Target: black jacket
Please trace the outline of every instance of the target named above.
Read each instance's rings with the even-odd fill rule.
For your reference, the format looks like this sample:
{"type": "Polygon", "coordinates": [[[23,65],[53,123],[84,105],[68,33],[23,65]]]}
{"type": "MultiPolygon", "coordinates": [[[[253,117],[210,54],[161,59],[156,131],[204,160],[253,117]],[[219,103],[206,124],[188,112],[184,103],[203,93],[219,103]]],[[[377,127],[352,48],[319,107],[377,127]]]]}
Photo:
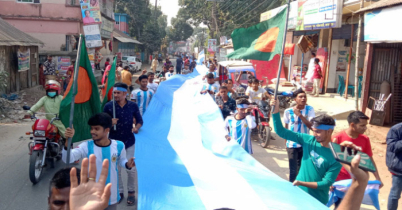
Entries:
{"type": "Polygon", "coordinates": [[[386,164],[390,172],[398,176],[402,176],[402,123],[393,126],[389,131],[386,138],[387,144],[386,160],[386,164]]]}

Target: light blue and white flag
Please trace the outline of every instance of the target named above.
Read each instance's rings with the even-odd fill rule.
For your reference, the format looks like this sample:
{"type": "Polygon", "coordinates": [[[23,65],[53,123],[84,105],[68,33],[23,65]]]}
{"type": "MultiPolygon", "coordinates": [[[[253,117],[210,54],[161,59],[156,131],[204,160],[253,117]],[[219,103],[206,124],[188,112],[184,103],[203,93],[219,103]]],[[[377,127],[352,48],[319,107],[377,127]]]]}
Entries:
{"type": "Polygon", "coordinates": [[[205,62],[205,57],[204,50],[203,50],[198,54],[197,65],[203,65],[204,60],[205,62]]]}
{"type": "Polygon", "coordinates": [[[196,66],[197,70],[190,74],[184,75],[177,75],[169,80],[162,82],[143,116],[144,120],[144,125],[136,136],[136,148],[135,155],[138,174],[138,209],[142,210],[165,209],[163,210],[213,209],[226,208],[239,210],[246,209],[256,209],[260,210],[269,209],[303,210],[308,209],[322,210],[328,208],[311,196],[288,181],[281,178],[266,168],[245,151],[237,142],[224,139],[227,132],[224,127],[224,122],[219,108],[209,95],[201,95],[200,91],[203,84],[202,78],[206,70],[205,65],[196,66]]]}
{"type": "MultiPolygon", "coordinates": [[[[379,188],[381,184],[381,182],[377,180],[370,180],[367,185],[363,199],[362,204],[371,205],[372,205],[378,210],[380,210],[378,195],[379,193],[379,188]]],[[[340,198],[342,199],[345,195],[350,186],[352,181],[351,179],[346,179],[348,180],[344,180],[338,181],[333,184],[334,188],[334,190],[333,191],[329,193],[329,200],[327,204],[328,208],[329,207],[335,203],[340,198]]]]}

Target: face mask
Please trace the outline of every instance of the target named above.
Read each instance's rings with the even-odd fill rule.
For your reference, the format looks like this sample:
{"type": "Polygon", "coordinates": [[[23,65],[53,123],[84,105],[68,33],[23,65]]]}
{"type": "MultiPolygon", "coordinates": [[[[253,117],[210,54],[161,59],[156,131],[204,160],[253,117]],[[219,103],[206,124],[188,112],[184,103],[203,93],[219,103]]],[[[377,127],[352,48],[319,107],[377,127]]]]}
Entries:
{"type": "Polygon", "coordinates": [[[48,96],[53,98],[54,97],[56,96],[56,92],[48,92],[47,94],[48,96]]]}

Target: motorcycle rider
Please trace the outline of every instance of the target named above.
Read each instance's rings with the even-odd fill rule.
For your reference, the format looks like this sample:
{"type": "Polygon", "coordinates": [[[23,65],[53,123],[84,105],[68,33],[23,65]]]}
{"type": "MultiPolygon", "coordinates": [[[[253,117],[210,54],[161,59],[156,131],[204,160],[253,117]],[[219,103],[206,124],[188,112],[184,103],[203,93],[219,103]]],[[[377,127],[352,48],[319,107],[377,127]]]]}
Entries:
{"type": "MultiPolygon", "coordinates": [[[[52,113],[50,114],[46,114],[46,119],[51,120],[55,115],[52,114],[59,114],[60,106],[63,96],[59,95],[59,92],[61,87],[59,83],[54,80],[50,80],[46,83],[45,88],[46,92],[46,96],[42,97],[34,106],[32,106],[28,112],[31,115],[39,110],[43,107],[45,108],[45,112],[48,113],[52,113]]],[[[66,130],[65,126],[63,124],[60,120],[55,120],[54,122],[53,120],[53,125],[57,127],[60,134],[63,138],[66,138],[64,134],[66,130]]]]}

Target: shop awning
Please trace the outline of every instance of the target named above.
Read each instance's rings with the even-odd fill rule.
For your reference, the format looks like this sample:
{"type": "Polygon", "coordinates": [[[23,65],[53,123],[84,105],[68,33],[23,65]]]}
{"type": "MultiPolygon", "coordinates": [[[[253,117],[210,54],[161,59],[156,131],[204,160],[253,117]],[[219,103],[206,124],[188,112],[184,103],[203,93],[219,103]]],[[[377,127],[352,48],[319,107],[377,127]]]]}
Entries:
{"type": "Polygon", "coordinates": [[[121,42],[126,43],[131,43],[138,44],[142,45],[142,43],[138,41],[131,38],[121,37],[113,37],[115,38],[121,42]]]}

